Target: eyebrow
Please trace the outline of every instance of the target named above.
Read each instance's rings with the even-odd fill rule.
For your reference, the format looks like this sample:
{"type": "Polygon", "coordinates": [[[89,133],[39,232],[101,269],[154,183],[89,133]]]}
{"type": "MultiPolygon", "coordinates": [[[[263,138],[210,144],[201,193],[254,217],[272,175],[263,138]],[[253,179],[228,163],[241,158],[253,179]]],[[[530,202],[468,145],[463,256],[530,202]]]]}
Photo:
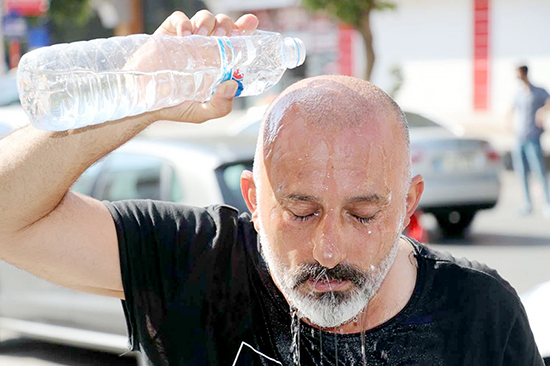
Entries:
{"type": "Polygon", "coordinates": [[[370,203],[382,206],[386,205],[389,201],[387,197],[383,197],[377,194],[370,194],[366,196],[361,196],[353,197],[347,200],[346,201],[347,204],[364,203],[370,203]]]}
{"type": "Polygon", "coordinates": [[[286,195],[282,197],[282,201],[294,201],[294,202],[298,201],[311,202],[316,203],[320,203],[321,200],[316,197],[312,196],[294,193],[292,193],[286,195]]]}
{"type": "MultiPolygon", "coordinates": [[[[374,204],[380,206],[384,206],[388,204],[389,200],[387,197],[383,197],[377,194],[373,193],[365,196],[358,196],[352,197],[346,200],[346,204],[369,203],[374,204]]],[[[320,203],[321,201],[319,198],[312,196],[294,193],[283,196],[281,201],[290,201],[295,202],[300,201],[305,202],[320,203]]]]}

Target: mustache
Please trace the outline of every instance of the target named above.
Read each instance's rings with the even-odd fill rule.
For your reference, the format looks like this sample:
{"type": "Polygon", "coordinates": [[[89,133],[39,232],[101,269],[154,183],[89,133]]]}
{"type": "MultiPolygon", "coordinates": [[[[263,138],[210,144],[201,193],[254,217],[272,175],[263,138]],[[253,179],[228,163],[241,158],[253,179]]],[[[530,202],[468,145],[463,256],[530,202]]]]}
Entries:
{"type": "Polygon", "coordinates": [[[308,281],[318,282],[322,280],[327,281],[349,281],[358,287],[362,287],[367,281],[368,277],[367,273],[349,264],[341,263],[332,268],[328,268],[316,263],[309,263],[307,264],[303,264],[298,267],[294,276],[294,281],[293,288],[296,288],[308,281]]]}

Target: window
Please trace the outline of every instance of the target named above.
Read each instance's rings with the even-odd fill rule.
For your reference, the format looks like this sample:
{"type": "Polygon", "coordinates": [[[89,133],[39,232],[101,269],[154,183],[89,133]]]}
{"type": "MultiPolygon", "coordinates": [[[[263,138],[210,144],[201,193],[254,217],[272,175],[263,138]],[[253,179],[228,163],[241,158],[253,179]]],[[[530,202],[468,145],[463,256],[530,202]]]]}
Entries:
{"type": "Polygon", "coordinates": [[[217,171],[217,176],[225,203],[236,208],[241,212],[247,212],[248,210],[241,194],[240,185],[240,178],[243,170],[252,170],[252,161],[244,161],[244,162],[228,164],[220,167],[217,171]]]}
{"type": "Polygon", "coordinates": [[[182,196],[181,188],[171,167],[159,158],[148,156],[122,153],[113,156],[106,161],[106,166],[94,190],[94,196],[99,199],[112,201],[130,199],[180,200],[182,196]]]}
{"type": "Polygon", "coordinates": [[[103,165],[103,160],[100,160],[87,169],[76,181],[71,188],[74,191],[87,195],[93,195],[94,185],[97,179],[103,165]]]}

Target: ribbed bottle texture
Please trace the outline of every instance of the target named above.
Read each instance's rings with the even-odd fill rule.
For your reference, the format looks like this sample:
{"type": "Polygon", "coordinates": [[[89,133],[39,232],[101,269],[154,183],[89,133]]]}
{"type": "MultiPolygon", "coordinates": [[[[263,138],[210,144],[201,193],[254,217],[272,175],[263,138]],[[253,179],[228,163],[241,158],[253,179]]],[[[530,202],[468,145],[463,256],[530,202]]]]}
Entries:
{"type": "Polygon", "coordinates": [[[58,131],[93,125],[179,104],[187,100],[204,101],[209,99],[215,87],[222,81],[233,79],[239,83],[238,95],[257,95],[276,84],[286,69],[298,66],[304,62],[305,48],[299,39],[285,38],[276,33],[258,31],[252,35],[229,37],[135,35],[56,45],[35,50],[24,55],[20,62],[17,76],[21,102],[34,126],[41,129],[58,131]]]}

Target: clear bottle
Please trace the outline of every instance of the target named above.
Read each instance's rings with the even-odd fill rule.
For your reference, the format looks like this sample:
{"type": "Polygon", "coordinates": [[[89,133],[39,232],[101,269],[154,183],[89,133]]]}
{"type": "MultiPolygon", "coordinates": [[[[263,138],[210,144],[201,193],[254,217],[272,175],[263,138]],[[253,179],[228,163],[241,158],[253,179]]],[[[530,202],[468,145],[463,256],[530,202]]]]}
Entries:
{"type": "Polygon", "coordinates": [[[226,37],[148,35],[142,34],[55,45],[34,50],[24,55],[19,63],[17,78],[21,102],[34,126],[42,130],[60,131],[93,125],[179,104],[187,100],[208,101],[218,83],[231,79],[236,80],[239,84],[237,95],[243,96],[260,94],[277,83],[286,69],[300,66],[305,61],[305,47],[298,38],[284,38],[278,33],[257,31],[250,35],[226,37]]]}

